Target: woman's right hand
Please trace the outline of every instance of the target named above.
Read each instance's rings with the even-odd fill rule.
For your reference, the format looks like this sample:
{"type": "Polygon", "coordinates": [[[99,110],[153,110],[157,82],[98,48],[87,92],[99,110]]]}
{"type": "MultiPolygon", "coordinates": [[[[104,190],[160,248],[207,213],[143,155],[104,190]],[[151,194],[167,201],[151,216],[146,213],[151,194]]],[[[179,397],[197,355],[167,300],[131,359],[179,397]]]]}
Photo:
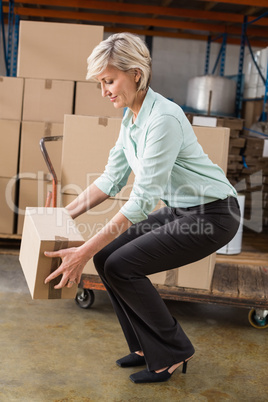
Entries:
{"type": "Polygon", "coordinates": [[[45,284],[49,283],[53,279],[54,279],[60,275],[63,275],[58,285],[53,288],[60,289],[66,286],[69,288],[75,283],[78,284],[80,283],[82,273],[86,264],[90,259],[92,257],[85,253],[85,251],[81,246],[51,252],[45,251],[45,256],[51,258],[59,257],[62,261],[61,265],[52,273],[45,279],[45,284]]]}

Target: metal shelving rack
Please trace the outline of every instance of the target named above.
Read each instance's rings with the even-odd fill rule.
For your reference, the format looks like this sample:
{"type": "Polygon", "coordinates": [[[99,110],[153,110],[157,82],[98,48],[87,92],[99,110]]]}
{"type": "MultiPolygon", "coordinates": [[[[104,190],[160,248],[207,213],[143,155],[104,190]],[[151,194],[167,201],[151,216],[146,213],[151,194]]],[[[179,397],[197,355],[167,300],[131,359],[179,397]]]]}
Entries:
{"type": "Polygon", "coordinates": [[[0,0],[0,17],[1,33],[3,45],[4,57],[6,73],[6,76],[16,76],[17,64],[18,47],[19,33],[19,20],[20,20],[19,16],[14,14],[14,0],[10,0],[9,3],[8,24],[8,28],[7,39],[6,36],[3,9],[3,4],[2,0],[0,0]]]}
{"type": "Polygon", "coordinates": [[[209,65],[210,57],[211,43],[216,41],[221,38],[222,38],[222,44],[220,49],[214,66],[212,70],[212,74],[214,74],[218,65],[219,61],[220,60],[221,60],[220,65],[220,76],[224,76],[225,60],[226,50],[227,38],[227,34],[221,34],[212,39],[211,35],[208,38],[206,51],[206,55],[205,66],[204,75],[208,75],[209,73],[209,65]]]}
{"type": "MultiPolygon", "coordinates": [[[[268,12],[265,13],[253,20],[249,22],[247,16],[245,16],[242,28],[241,40],[240,49],[239,59],[238,76],[237,82],[236,101],[236,116],[239,117],[241,116],[241,112],[243,96],[242,92],[243,72],[244,57],[245,49],[246,44],[247,44],[254,63],[264,83],[265,87],[265,92],[262,117],[263,119],[265,116],[265,111],[267,100],[268,77],[268,73],[266,78],[266,80],[263,76],[254,58],[254,57],[247,34],[247,29],[248,25],[252,24],[264,17],[268,15],[268,12]]],[[[266,71],[268,72],[268,67],[266,71]]]]}

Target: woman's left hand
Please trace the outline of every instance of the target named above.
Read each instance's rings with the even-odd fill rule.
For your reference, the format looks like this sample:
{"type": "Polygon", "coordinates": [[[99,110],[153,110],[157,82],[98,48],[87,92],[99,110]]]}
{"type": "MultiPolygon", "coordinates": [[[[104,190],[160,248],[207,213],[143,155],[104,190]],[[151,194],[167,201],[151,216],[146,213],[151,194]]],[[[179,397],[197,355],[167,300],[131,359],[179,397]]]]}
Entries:
{"type": "Polygon", "coordinates": [[[90,258],[86,256],[84,251],[81,247],[72,248],[64,249],[52,252],[44,252],[45,256],[52,258],[59,257],[62,261],[61,265],[52,273],[45,279],[45,284],[49,283],[53,279],[62,274],[61,280],[58,285],[54,286],[55,289],[59,289],[65,287],[71,288],[74,283],[79,284],[81,278],[82,272],[87,262],[90,258]]]}

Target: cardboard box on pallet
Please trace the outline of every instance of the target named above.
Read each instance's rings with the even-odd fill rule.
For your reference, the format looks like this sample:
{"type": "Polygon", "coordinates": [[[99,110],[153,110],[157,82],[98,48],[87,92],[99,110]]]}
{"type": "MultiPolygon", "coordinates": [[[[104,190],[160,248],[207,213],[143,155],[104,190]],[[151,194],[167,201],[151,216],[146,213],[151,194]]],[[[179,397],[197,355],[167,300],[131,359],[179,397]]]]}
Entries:
{"type": "Polygon", "coordinates": [[[63,123],[65,114],[70,114],[73,112],[74,96],[74,81],[69,81],[45,79],[37,79],[25,78],[25,84],[23,100],[23,109],[22,120],[27,121],[48,122],[63,123]]]}
{"type": "MultiPolygon", "coordinates": [[[[42,137],[63,136],[63,124],[59,123],[31,122],[27,122],[23,121],[21,131],[21,140],[20,163],[19,171],[20,177],[37,179],[38,172],[42,172],[47,175],[47,179],[51,179],[48,168],[46,164],[40,148],[40,140],[42,137]]],[[[62,141],[52,141],[45,144],[45,145],[57,176],[60,181],[62,147],[62,141]]]]}
{"type": "Polygon", "coordinates": [[[23,91],[24,81],[22,78],[14,77],[6,77],[0,76],[0,119],[17,120],[21,120],[22,111],[22,107],[23,91]]]}
{"type": "Polygon", "coordinates": [[[123,109],[115,109],[111,101],[107,98],[102,97],[101,92],[101,84],[94,82],[77,82],[76,85],[75,108],[75,115],[99,116],[112,117],[116,117],[123,118],[123,109]]]}
{"type": "Polygon", "coordinates": [[[82,245],[84,241],[81,235],[76,228],[74,222],[65,209],[61,208],[27,208],[24,224],[19,258],[22,269],[25,276],[30,293],[33,299],[70,299],[75,298],[77,290],[77,286],[73,285],[72,288],[65,287],[59,290],[53,288],[60,281],[59,277],[45,285],[44,280],[48,275],[58,268],[61,262],[59,258],[49,258],[44,255],[44,251],[55,251],[63,248],[76,247],[82,245]]]}
{"type": "MultiPolygon", "coordinates": [[[[64,122],[63,149],[62,154],[62,165],[61,174],[62,192],[68,194],[79,194],[98,177],[103,173],[108,159],[109,153],[115,144],[119,134],[121,122],[120,118],[91,117],[87,116],[66,115],[64,122]]],[[[131,172],[127,185],[116,197],[127,199],[131,191],[134,176],[131,172]]]]}
{"type": "Polygon", "coordinates": [[[0,177],[5,177],[9,178],[17,174],[19,148],[20,130],[20,121],[12,120],[7,120],[1,119],[0,122],[0,177]]]}
{"type": "Polygon", "coordinates": [[[94,47],[102,41],[103,37],[103,26],[49,22],[25,21],[21,21],[20,23],[17,76],[22,77],[53,79],[79,81],[84,81],[86,76],[87,66],[87,59],[94,47]]]}
{"type": "Polygon", "coordinates": [[[223,127],[205,127],[193,126],[194,131],[197,137],[198,141],[201,145],[204,151],[208,155],[212,162],[220,166],[226,174],[227,168],[228,157],[229,141],[230,129],[223,127]]]}
{"type": "Polygon", "coordinates": [[[1,204],[0,213],[0,234],[13,234],[14,232],[13,228],[14,224],[15,197],[16,185],[16,178],[6,178],[0,177],[0,206],[1,204]]]}

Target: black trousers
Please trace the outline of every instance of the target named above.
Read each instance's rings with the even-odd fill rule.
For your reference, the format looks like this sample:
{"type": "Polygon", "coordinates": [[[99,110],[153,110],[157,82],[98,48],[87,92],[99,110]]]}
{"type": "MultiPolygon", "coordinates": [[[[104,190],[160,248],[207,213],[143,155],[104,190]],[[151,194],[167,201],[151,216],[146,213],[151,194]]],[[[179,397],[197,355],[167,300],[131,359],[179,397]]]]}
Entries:
{"type": "Polygon", "coordinates": [[[219,200],[206,204],[194,207],[179,209],[164,207],[150,214],[146,220],[133,225],[125,232],[95,255],[94,260],[95,266],[107,290],[120,323],[131,352],[142,350],[149,370],[156,370],[185,360],[194,353],[194,347],[177,321],[172,317],[165,304],[148,278],[147,275],[176,268],[196,261],[205,257],[214,252],[229,242],[234,236],[239,226],[240,215],[238,201],[233,197],[229,197],[224,200],[219,200]]]}

